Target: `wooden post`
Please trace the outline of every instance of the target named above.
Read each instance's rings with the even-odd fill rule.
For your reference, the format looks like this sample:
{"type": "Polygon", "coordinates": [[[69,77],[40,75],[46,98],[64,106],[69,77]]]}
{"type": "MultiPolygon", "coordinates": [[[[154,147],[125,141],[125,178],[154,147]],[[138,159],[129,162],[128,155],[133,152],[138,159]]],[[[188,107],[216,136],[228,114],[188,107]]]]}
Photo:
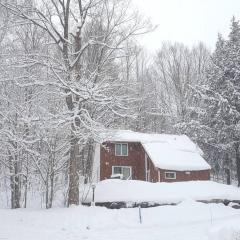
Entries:
{"type": "Polygon", "coordinates": [[[96,185],[93,184],[92,187],[92,201],[91,206],[95,206],[95,191],[96,185]]]}
{"type": "Polygon", "coordinates": [[[142,217],[141,210],[141,206],[139,204],[139,221],[141,225],[142,223],[142,217]]]}

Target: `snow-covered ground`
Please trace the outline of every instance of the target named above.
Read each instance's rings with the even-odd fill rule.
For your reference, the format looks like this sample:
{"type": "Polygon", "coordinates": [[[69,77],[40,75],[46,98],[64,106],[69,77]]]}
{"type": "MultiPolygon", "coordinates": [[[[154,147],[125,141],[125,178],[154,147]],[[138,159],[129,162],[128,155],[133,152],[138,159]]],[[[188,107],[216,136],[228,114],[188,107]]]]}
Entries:
{"type": "MultiPolygon", "coordinates": [[[[218,183],[211,181],[191,181],[187,182],[165,183],[153,183],[133,180],[127,181],[123,180],[111,179],[99,182],[96,186],[95,193],[95,198],[96,202],[118,202],[122,201],[127,202],[153,202],[162,204],[171,203],[178,203],[182,201],[187,199],[202,200],[206,200],[206,201],[215,199],[228,200],[240,200],[240,189],[236,187],[218,183]]],[[[92,197],[92,193],[90,190],[86,201],[91,201],[92,197]]]]}
{"type": "Polygon", "coordinates": [[[3,209],[0,210],[0,239],[9,240],[114,240],[157,240],[161,239],[168,240],[238,240],[238,238],[232,238],[240,232],[240,211],[220,204],[206,204],[187,200],[176,206],[164,206],[153,208],[142,209],[142,224],[139,223],[138,210],[137,208],[114,210],[107,209],[102,207],[83,207],[83,206],[68,208],[57,208],[48,210],[28,209],[21,209],[17,210],[3,209]]]}
{"type": "Polygon", "coordinates": [[[222,204],[206,204],[192,200],[217,198],[230,199],[240,199],[240,189],[235,187],[208,181],[204,182],[158,183],[151,183],[136,181],[107,180],[97,184],[96,189],[96,200],[121,201],[125,200],[140,201],[182,201],[178,205],[172,206],[163,206],[152,208],[147,208],[141,209],[142,217],[142,224],[139,220],[139,208],[125,208],[117,210],[107,209],[103,207],[90,207],[82,206],[67,208],[55,208],[47,210],[43,209],[35,208],[11,210],[12,209],[0,209],[0,240],[114,240],[157,240],[161,239],[168,240],[240,240],[240,210],[231,208],[222,204]]]}

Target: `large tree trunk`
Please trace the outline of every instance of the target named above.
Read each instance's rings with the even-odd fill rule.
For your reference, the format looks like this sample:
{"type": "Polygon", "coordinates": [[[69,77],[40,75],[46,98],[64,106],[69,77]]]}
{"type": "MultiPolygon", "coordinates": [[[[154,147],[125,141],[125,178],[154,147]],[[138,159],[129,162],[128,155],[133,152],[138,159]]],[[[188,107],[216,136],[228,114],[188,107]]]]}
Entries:
{"type": "Polygon", "coordinates": [[[49,208],[52,208],[53,203],[54,191],[54,175],[55,175],[53,171],[50,175],[50,193],[49,204],[49,208]]]}
{"type": "MultiPolygon", "coordinates": [[[[68,206],[73,205],[79,205],[79,185],[80,163],[80,159],[78,158],[80,146],[79,145],[79,139],[76,135],[76,130],[75,126],[79,127],[80,123],[78,119],[74,119],[74,125],[72,122],[71,129],[71,139],[69,167],[69,178],[68,201],[68,206]]],[[[73,69],[69,68],[69,57],[68,59],[65,63],[65,64],[69,70],[69,78],[72,73],[74,73],[74,77],[73,79],[77,82],[80,77],[80,70],[81,68],[79,60],[77,63],[73,69]]],[[[70,111],[74,111],[75,107],[76,108],[78,109],[82,107],[78,104],[74,104],[74,101],[78,102],[78,97],[72,94],[71,94],[67,96],[66,101],[68,108],[70,111]]],[[[75,42],[75,50],[76,52],[80,51],[81,47],[81,41],[80,32],[79,30],[74,38],[75,42]]],[[[66,23],[65,28],[65,37],[67,40],[68,36],[68,23],[66,23]]],[[[63,52],[63,56],[68,55],[65,53],[68,53],[68,49],[66,46],[66,48],[63,52]]],[[[69,90],[66,91],[69,92],[69,90]]]]}
{"type": "Polygon", "coordinates": [[[26,173],[24,179],[24,208],[28,207],[27,206],[28,189],[28,185],[29,171],[29,164],[28,153],[26,156],[26,173]]]}
{"type": "Polygon", "coordinates": [[[87,158],[86,167],[86,176],[90,179],[92,175],[92,171],[93,159],[94,147],[94,143],[92,139],[90,141],[89,139],[88,146],[87,158]]]}
{"type": "MultiPolygon", "coordinates": [[[[50,169],[50,187],[49,185],[50,189],[49,204],[49,206],[48,204],[49,208],[52,208],[53,203],[54,191],[54,183],[55,173],[54,169],[55,161],[55,154],[53,153],[51,153],[50,169]]],[[[56,149],[56,145],[54,146],[54,150],[56,149]]],[[[54,143],[56,144],[56,142],[54,143]]]]}
{"type": "Polygon", "coordinates": [[[231,167],[231,163],[228,153],[226,153],[225,161],[224,164],[225,166],[224,171],[226,179],[226,181],[227,185],[231,185],[231,173],[230,169],[231,167]]]}
{"type": "Polygon", "coordinates": [[[240,143],[238,143],[240,142],[236,143],[235,147],[236,155],[236,160],[237,174],[238,183],[238,187],[240,187],[240,160],[239,145],[240,143]]]}
{"type": "Polygon", "coordinates": [[[10,155],[9,159],[10,167],[10,172],[11,176],[10,178],[11,196],[11,208],[13,209],[20,208],[21,188],[20,183],[20,177],[19,172],[20,174],[18,159],[16,154],[14,158],[10,155]]]}
{"type": "Polygon", "coordinates": [[[231,169],[227,168],[226,167],[225,172],[227,185],[231,185],[231,175],[230,170],[231,169]]]}
{"type": "MultiPolygon", "coordinates": [[[[73,124],[72,122],[71,126],[71,130],[70,137],[71,138],[70,143],[70,153],[68,173],[69,186],[68,189],[68,201],[67,206],[74,205],[79,205],[79,173],[80,169],[79,158],[78,160],[77,156],[79,153],[79,140],[77,136],[76,135],[76,130],[75,126],[79,126],[81,124],[75,119],[74,118],[75,123],[73,124]]],[[[66,93],[68,93],[68,95],[66,98],[66,103],[69,110],[73,112],[75,107],[73,101],[74,95],[69,93],[71,92],[67,89],[66,88],[66,93]]]]}
{"type": "Polygon", "coordinates": [[[50,208],[49,205],[49,170],[48,170],[46,178],[45,187],[45,205],[46,209],[50,208]]]}
{"type": "Polygon", "coordinates": [[[71,136],[72,136],[70,150],[69,170],[69,180],[68,199],[68,206],[73,205],[79,205],[79,170],[80,172],[79,166],[79,162],[77,156],[79,152],[79,145],[76,136],[75,137],[73,133],[71,136]]]}

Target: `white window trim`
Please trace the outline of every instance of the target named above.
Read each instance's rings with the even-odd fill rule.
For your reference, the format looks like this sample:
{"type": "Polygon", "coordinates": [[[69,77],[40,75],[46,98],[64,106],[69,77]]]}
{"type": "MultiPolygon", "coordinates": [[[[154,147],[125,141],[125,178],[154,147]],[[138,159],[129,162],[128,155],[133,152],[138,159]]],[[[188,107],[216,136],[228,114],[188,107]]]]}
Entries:
{"type": "Polygon", "coordinates": [[[161,174],[159,169],[158,172],[158,182],[161,182],[161,174]]]}
{"type": "MultiPolygon", "coordinates": [[[[127,157],[128,155],[128,143],[115,143],[114,148],[115,146],[115,156],[122,156],[127,157]],[[122,144],[127,145],[127,154],[125,155],[121,155],[123,154],[119,155],[117,154],[116,151],[116,146],[117,144],[122,145],[122,144]]],[[[121,154],[122,152],[122,146],[121,148],[121,154]]]]}
{"type": "Polygon", "coordinates": [[[131,169],[130,170],[130,175],[129,179],[132,179],[132,166],[123,166],[115,165],[113,166],[112,167],[112,174],[114,174],[114,167],[121,167],[122,168],[123,167],[131,169]]]}
{"type": "Polygon", "coordinates": [[[176,172],[172,172],[171,170],[171,172],[169,171],[167,172],[165,172],[165,180],[166,179],[176,179],[176,172]],[[166,175],[169,174],[174,174],[174,177],[167,177],[166,175]]]}

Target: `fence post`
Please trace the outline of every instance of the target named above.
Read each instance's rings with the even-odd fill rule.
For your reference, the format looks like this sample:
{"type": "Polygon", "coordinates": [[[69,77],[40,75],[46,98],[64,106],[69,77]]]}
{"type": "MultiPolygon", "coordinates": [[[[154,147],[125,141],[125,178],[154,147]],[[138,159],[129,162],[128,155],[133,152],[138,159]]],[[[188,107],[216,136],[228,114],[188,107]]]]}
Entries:
{"type": "Polygon", "coordinates": [[[138,209],[139,207],[139,221],[141,225],[142,223],[142,219],[141,206],[139,205],[138,209]]]}
{"type": "Polygon", "coordinates": [[[96,186],[94,183],[92,186],[92,199],[91,206],[95,206],[95,190],[96,186]]]}

